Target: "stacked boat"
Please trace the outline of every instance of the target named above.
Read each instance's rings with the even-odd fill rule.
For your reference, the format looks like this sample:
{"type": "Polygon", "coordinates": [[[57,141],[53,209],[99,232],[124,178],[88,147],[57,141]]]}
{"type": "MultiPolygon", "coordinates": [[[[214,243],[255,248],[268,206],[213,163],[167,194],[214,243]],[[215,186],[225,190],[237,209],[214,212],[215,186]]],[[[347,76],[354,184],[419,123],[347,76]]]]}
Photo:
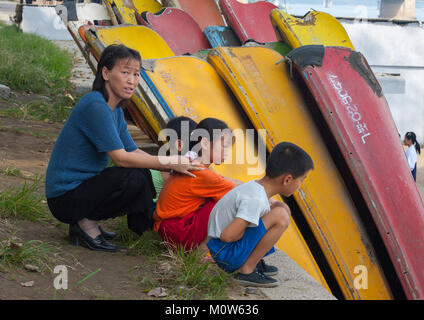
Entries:
{"type": "Polygon", "coordinates": [[[159,142],[159,132],[172,117],[184,115],[197,120],[215,116],[227,123],[244,146],[243,152],[236,150],[238,143],[234,144],[232,154],[243,158],[231,160],[212,169],[225,176],[245,181],[261,178],[265,162],[259,156],[253,164],[249,157],[265,150],[269,153],[278,142],[290,141],[304,148],[314,160],[315,168],[292,198],[283,199],[292,207],[292,224],[276,245],[314,278],[337,297],[343,299],[424,299],[424,205],[408,167],[397,131],[381,88],[363,55],[356,51],[343,27],[335,18],[323,12],[310,11],[301,19],[292,16],[265,0],[247,4],[232,0],[164,0],[161,4],[154,0],[107,0],[105,4],[110,16],[111,27],[94,23],[78,26],[70,21],[68,28],[93,69],[103,50],[110,44],[121,43],[139,51],[143,60],[140,83],[127,108],[134,122],[155,141],[159,142]],[[249,128],[257,134],[248,135],[249,128]]]}

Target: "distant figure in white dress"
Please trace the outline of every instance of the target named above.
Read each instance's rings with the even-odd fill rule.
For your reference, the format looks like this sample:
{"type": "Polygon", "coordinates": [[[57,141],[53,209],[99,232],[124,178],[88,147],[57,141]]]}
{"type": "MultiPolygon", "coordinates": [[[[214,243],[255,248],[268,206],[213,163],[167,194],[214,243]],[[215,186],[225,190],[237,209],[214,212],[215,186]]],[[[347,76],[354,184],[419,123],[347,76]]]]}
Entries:
{"type": "Polygon", "coordinates": [[[409,167],[413,176],[414,180],[415,181],[416,181],[417,161],[417,153],[420,154],[420,145],[417,141],[416,138],[416,134],[413,132],[406,132],[404,140],[404,144],[409,147],[406,151],[406,155],[409,167]]]}

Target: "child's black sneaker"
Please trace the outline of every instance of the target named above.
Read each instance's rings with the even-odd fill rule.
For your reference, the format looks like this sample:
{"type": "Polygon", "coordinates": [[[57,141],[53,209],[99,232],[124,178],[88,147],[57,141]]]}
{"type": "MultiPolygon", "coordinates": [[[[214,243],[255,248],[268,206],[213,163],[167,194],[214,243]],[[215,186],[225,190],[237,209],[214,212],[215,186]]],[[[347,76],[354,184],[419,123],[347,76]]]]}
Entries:
{"type": "Polygon", "coordinates": [[[267,276],[273,276],[277,274],[278,274],[278,269],[277,267],[265,264],[265,262],[262,258],[257,265],[256,268],[260,273],[262,273],[267,276]]]}
{"type": "Polygon", "coordinates": [[[279,282],[275,279],[261,273],[257,270],[255,269],[252,273],[248,274],[237,273],[233,276],[238,283],[244,286],[251,287],[274,287],[278,286],[279,282]]]}

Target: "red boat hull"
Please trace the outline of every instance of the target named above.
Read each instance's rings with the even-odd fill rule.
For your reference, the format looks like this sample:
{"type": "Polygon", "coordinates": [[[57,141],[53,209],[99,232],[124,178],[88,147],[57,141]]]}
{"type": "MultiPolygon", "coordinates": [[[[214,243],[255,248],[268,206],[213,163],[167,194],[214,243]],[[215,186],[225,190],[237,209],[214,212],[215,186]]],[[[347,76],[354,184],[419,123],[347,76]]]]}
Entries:
{"type": "Polygon", "coordinates": [[[364,57],[359,53],[347,48],[338,47],[304,46],[292,51],[288,56],[294,64],[308,87],[352,174],[372,215],[406,295],[408,299],[424,299],[424,204],[413,179],[401,144],[398,132],[379,84],[364,57]]]}
{"type": "Polygon", "coordinates": [[[226,26],[218,6],[215,0],[174,0],[172,1],[166,1],[168,7],[175,7],[183,10],[192,16],[194,20],[198,23],[202,31],[206,28],[210,26],[226,26]]]}
{"type": "Polygon", "coordinates": [[[242,43],[244,43],[248,40],[253,40],[261,43],[278,41],[270,19],[270,14],[273,9],[279,9],[271,3],[264,1],[260,1],[253,3],[244,4],[236,0],[219,0],[219,5],[221,8],[223,15],[229,26],[231,26],[239,38],[242,43]]]}
{"type": "MultiPolygon", "coordinates": [[[[166,8],[155,14],[148,12],[143,13],[144,24],[156,31],[166,42],[175,54],[176,55],[192,54],[204,49],[210,48],[210,45],[208,41],[196,21],[187,13],[180,9],[174,8],[166,8]]],[[[142,24],[143,21],[139,18],[137,23],[142,24]]]]}

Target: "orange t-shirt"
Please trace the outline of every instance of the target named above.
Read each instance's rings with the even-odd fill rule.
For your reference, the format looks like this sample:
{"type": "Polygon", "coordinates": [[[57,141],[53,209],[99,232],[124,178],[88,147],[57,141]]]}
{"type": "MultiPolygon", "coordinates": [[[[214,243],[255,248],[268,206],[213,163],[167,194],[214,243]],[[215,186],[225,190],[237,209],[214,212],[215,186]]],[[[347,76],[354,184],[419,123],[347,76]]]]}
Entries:
{"type": "Polygon", "coordinates": [[[155,221],[154,230],[158,231],[161,220],[180,217],[181,218],[193,212],[210,199],[218,201],[228,192],[235,187],[234,182],[228,180],[209,169],[205,168],[204,170],[195,171],[191,172],[197,177],[195,178],[181,174],[173,174],[167,179],[160,193],[157,203],[156,212],[160,219],[155,221]]]}

